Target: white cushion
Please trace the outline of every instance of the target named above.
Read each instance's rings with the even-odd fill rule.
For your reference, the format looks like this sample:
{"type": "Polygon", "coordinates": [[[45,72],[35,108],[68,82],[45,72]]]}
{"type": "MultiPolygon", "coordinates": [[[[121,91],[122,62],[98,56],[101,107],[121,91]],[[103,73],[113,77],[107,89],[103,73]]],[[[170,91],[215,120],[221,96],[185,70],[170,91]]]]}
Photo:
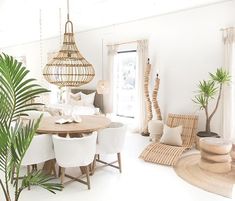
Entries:
{"type": "Polygon", "coordinates": [[[95,93],[97,92],[92,92],[94,93],[88,94],[81,93],[81,99],[83,102],[85,107],[86,106],[92,106],[94,103],[95,93]]]}
{"type": "Polygon", "coordinates": [[[79,93],[70,93],[70,99],[73,99],[79,101],[77,100],[81,100],[81,92],[77,92],[79,93]]]}
{"type": "Polygon", "coordinates": [[[81,92],[77,92],[79,93],[70,93],[69,96],[68,100],[68,104],[73,105],[83,106],[84,105],[82,100],[81,99],[81,92]]]}
{"type": "Polygon", "coordinates": [[[182,142],[181,135],[183,130],[182,126],[175,127],[173,128],[169,127],[166,125],[164,125],[163,134],[160,140],[160,143],[176,146],[182,146],[182,142]]]}

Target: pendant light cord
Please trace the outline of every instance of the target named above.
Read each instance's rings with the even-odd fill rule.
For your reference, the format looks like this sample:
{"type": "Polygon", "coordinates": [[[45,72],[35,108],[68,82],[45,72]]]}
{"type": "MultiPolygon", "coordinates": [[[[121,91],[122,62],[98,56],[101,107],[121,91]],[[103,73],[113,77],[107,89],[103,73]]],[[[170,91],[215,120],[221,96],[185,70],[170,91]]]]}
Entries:
{"type": "Polygon", "coordinates": [[[60,42],[60,46],[62,43],[62,34],[61,29],[62,31],[61,23],[62,25],[61,18],[61,8],[59,8],[59,28],[60,40],[59,38],[60,42]]]}
{"type": "Polygon", "coordinates": [[[67,0],[67,19],[69,22],[69,0],[67,0]]]}
{"type": "Polygon", "coordinates": [[[73,24],[70,20],[69,17],[69,0],[67,0],[67,21],[65,25],[65,33],[73,33],[73,24]],[[70,25],[70,32],[69,29],[69,23],[70,25]]]}
{"type": "Polygon", "coordinates": [[[42,47],[43,49],[42,44],[42,11],[40,8],[39,15],[39,24],[40,28],[39,26],[40,30],[40,66],[42,70],[43,68],[43,61],[42,63],[43,58],[41,57],[43,57],[42,52],[42,47]]]}

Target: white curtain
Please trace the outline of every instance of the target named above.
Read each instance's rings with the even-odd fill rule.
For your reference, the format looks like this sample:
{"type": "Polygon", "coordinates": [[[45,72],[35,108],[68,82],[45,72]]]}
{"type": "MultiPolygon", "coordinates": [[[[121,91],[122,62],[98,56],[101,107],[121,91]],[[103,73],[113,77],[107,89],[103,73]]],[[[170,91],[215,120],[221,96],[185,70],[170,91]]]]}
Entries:
{"type": "Polygon", "coordinates": [[[138,41],[137,42],[137,46],[138,64],[138,74],[137,91],[138,89],[137,96],[137,109],[135,117],[136,117],[137,128],[139,132],[142,132],[144,128],[144,122],[146,113],[145,110],[144,90],[144,76],[145,68],[147,64],[148,54],[148,41],[146,40],[140,40],[138,41]]]}
{"type": "Polygon", "coordinates": [[[224,86],[222,102],[222,133],[224,138],[226,139],[230,139],[235,138],[235,86],[235,28],[228,28],[223,31],[224,51],[224,68],[229,71],[232,77],[232,81],[230,85],[224,86]]]}
{"type": "Polygon", "coordinates": [[[107,80],[109,81],[110,87],[109,93],[106,95],[104,95],[104,103],[106,107],[105,108],[105,112],[108,113],[112,113],[113,111],[113,96],[115,88],[114,83],[113,77],[114,79],[113,71],[114,67],[115,69],[116,62],[116,58],[118,45],[112,45],[108,46],[108,57],[107,70],[108,76],[107,80]]]}

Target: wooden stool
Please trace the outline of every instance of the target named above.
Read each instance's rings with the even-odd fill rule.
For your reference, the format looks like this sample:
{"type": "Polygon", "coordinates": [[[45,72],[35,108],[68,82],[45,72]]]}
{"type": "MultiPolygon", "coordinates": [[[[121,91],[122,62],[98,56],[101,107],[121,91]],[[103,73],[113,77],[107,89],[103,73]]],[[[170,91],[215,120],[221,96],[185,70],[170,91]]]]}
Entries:
{"type": "Polygon", "coordinates": [[[200,143],[201,155],[201,159],[199,163],[200,168],[204,169],[205,170],[217,173],[225,173],[231,171],[231,158],[229,154],[231,150],[232,146],[231,142],[225,140],[221,138],[208,137],[200,139],[200,143]]]}

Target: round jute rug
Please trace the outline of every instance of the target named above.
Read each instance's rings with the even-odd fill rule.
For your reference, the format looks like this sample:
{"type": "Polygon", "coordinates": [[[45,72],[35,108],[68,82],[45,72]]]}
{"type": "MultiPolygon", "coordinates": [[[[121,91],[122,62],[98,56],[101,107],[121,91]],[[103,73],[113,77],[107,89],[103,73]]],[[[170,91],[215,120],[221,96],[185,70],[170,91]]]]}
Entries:
{"type": "Polygon", "coordinates": [[[183,157],[179,160],[174,168],[174,169],[178,176],[179,176],[186,181],[191,184],[209,192],[211,192],[225,197],[232,198],[233,186],[233,184],[235,189],[235,171],[232,171],[228,173],[218,174],[203,170],[198,165],[198,163],[200,159],[200,154],[192,154],[183,157]]]}

